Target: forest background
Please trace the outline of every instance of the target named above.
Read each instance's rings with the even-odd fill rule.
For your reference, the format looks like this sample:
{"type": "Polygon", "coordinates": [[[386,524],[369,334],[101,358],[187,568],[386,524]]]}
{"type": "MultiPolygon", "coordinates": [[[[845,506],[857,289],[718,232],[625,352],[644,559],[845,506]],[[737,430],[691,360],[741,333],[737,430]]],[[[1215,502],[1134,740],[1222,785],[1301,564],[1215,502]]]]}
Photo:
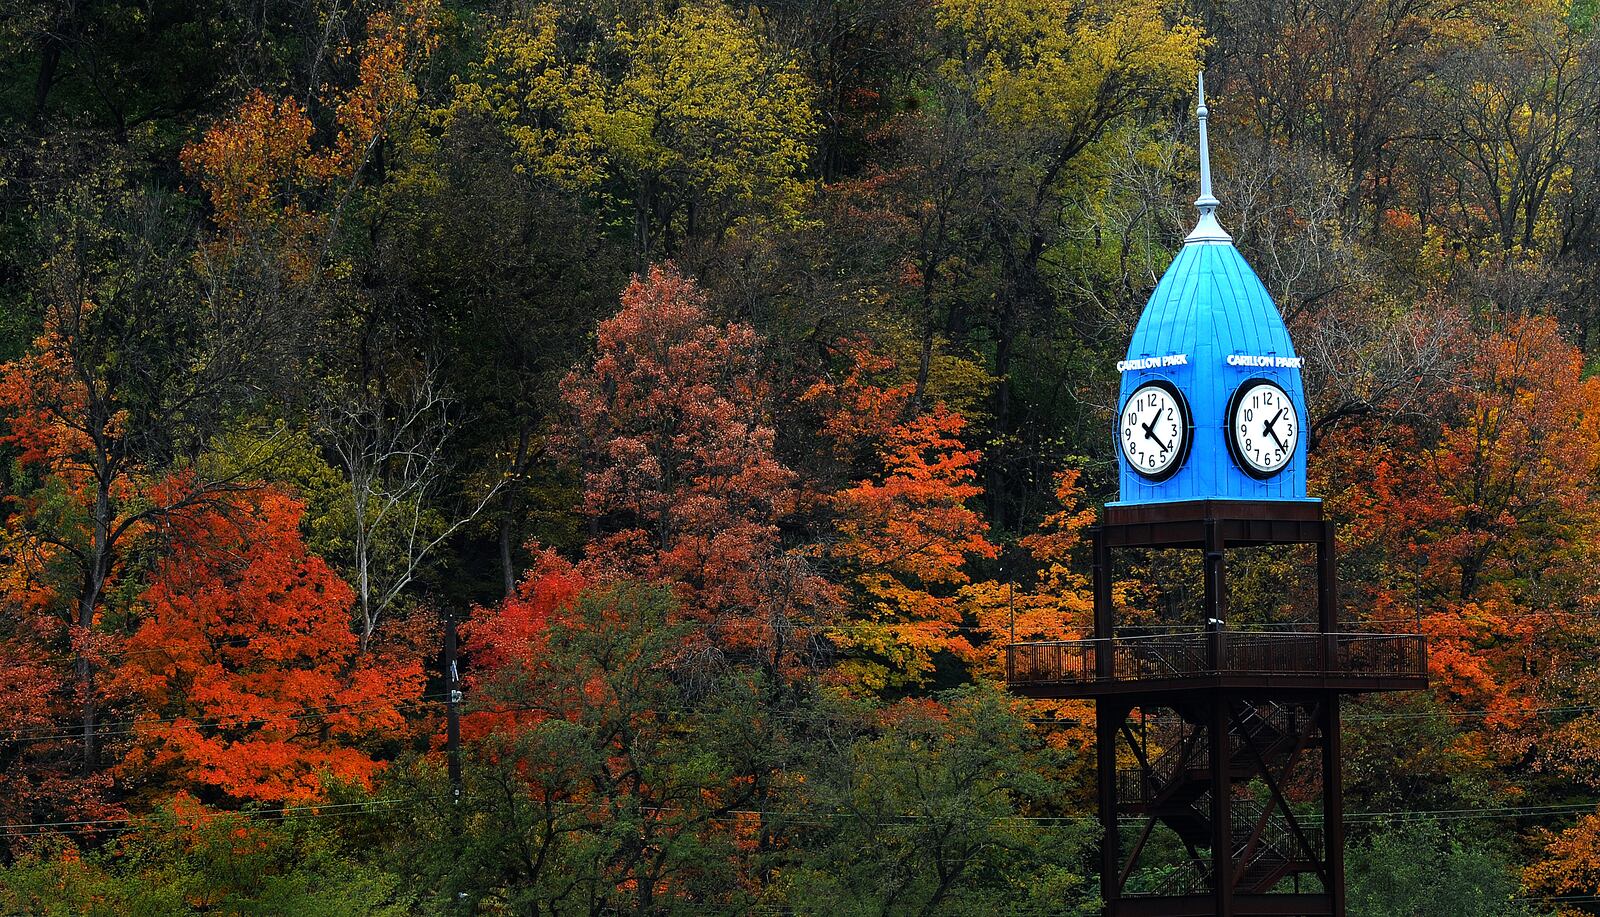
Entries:
{"type": "MultiPolygon", "coordinates": [[[[1277,301],[1307,362],[1312,488],[1340,524],[1345,618],[1355,626],[1429,634],[1433,689],[1355,703],[1344,718],[1353,912],[1369,916],[1600,912],[1600,277],[1600,34],[1593,0],[824,0],[518,3],[453,0],[9,0],[0,19],[0,912],[34,914],[326,913],[725,914],[1094,913],[1092,762],[1081,706],[1018,703],[1000,690],[1006,641],[1079,636],[1089,625],[1083,531],[1116,486],[1108,423],[1131,325],[1192,221],[1194,74],[1207,67],[1220,216],[1277,301]],[[443,631],[460,623],[464,782],[458,797],[446,766],[443,631]]],[[[1119,572],[1119,615],[1152,628],[1194,623],[1193,570],[1154,556],[1119,572]]],[[[1306,616],[1303,560],[1267,552],[1230,580],[1240,625],[1277,626],[1306,616]]]]}

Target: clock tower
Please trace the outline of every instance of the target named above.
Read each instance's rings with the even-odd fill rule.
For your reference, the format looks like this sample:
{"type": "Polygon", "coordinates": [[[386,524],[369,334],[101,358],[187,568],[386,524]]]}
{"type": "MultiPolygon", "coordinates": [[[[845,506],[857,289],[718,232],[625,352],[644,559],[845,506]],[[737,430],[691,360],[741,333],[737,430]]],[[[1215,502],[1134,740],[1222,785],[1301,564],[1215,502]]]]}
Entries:
{"type": "MultiPolygon", "coordinates": [[[[1212,188],[1203,75],[1198,88],[1200,187],[1198,222],[1153,292],[1120,363],[1120,397],[1112,431],[1120,469],[1120,498],[1106,505],[1093,531],[1094,637],[1082,640],[1009,645],[1007,678],[1012,690],[1029,697],[1088,699],[1095,704],[1102,897],[1107,917],[1201,917],[1205,915],[1345,915],[1344,840],[1340,766],[1340,699],[1345,694],[1426,688],[1426,643],[1420,635],[1358,631],[1341,626],[1334,525],[1307,491],[1306,401],[1299,358],[1270,295],[1218,220],[1212,188]],[[1227,575],[1229,555],[1267,545],[1314,553],[1314,562],[1289,566],[1314,574],[1313,599],[1281,621],[1235,623],[1227,575]],[[1112,589],[1119,553],[1198,552],[1202,577],[1199,607],[1120,626],[1112,589]]],[[[1260,610],[1239,609],[1241,620],[1261,621],[1260,610]]]]}

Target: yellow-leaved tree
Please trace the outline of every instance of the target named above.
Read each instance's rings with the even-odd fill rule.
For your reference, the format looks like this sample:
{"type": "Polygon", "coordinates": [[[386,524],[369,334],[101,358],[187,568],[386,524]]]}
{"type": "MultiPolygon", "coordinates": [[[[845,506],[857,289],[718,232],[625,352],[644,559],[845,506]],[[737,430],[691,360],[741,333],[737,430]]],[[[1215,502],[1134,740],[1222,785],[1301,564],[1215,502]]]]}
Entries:
{"type": "MultiPolygon", "coordinates": [[[[1027,508],[1013,502],[1028,461],[1015,405],[1013,374],[1018,342],[1031,337],[1030,326],[1056,327],[1063,291],[1079,283],[1061,274],[1082,268],[1086,215],[1092,219],[1116,191],[1111,164],[1170,143],[1158,114],[1191,93],[1204,41],[1200,27],[1155,0],[1061,2],[1057,0],[938,0],[933,6],[937,55],[928,84],[926,110],[907,137],[906,149],[917,165],[905,185],[916,200],[921,233],[911,263],[923,294],[923,365],[930,365],[940,329],[961,324],[940,313],[966,307],[962,296],[943,306],[940,291],[955,288],[973,263],[992,262],[995,274],[980,315],[964,320],[984,322],[991,334],[995,385],[991,414],[996,435],[987,451],[985,486],[992,504],[991,521],[1010,529],[1027,525],[1027,508]]],[[[1103,241],[1096,225],[1095,246],[1108,245],[1113,263],[1127,256],[1111,233],[1103,241]]]]}
{"type": "Polygon", "coordinates": [[[582,19],[582,13],[541,6],[489,33],[482,58],[441,115],[444,120],[473,117],[497,123],[512,143],[522,169],[569,190],[590,192],[597,206],[631,205],[637,265],[669,254],[686,238],[715,238],[755,212],[786,221],[797,218],[809,192],[805,176],[816,126],[811,86],[790,57],[763,38],[754,12],[735,12],[719,2],[697,2],[654,14],[637,23],[582,19]]]}
{"type": "Polygon", "coordinates": [[[948,55],[940,71],[952,85],[962,87],[997,126],[1026,136],[1043,147],[1055,149],[1058,162],[1064,162],[1101,137],[1108,126],[1139,109],[1152,98],[1189,86],[1203,41],[1200,28],[1187,20],[1171,20],[1164,4],[1150,0],[1123,2],[1062,2],[1058,0],[942,0],[936,6],[937,21],[949,37],[948,55]]]}

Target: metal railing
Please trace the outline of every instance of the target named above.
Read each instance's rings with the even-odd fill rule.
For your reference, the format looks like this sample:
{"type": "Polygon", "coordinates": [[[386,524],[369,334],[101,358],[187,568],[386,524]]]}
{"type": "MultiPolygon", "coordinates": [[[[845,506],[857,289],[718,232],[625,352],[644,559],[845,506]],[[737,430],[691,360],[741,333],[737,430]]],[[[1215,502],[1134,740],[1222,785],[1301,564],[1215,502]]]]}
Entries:
{"type": "Polygon", "coordinates": [[[1426,675],[1426,639],[1420,634],[1337,633],[1269,633],[1219,630],[1207,632],[1016,644],[1007,646],[1008,682],[1015,684],[1083,683],[1111,680],[1146,680],[1221,674],[1262,675],[1332,675],[1362,677],[1406,677],[1426,675]],[[1102,652],[1110,655],[1109,673],[1101,673],[1099,665],[1102,652]]]}

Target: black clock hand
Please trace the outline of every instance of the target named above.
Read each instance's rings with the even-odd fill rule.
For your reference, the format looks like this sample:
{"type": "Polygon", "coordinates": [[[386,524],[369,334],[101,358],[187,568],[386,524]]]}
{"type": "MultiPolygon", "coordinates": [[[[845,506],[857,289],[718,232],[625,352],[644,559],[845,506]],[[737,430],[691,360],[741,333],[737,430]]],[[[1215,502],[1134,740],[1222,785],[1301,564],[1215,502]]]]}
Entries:
{"type": "Polygon", "coordinates": [[[1263,433],[1270,435],[1277,444],[1280,449],[1287,449],[1284,443],[1273,428],[1278,419],[1284,414],[1285,409],[1280,409],[1278,413],[1272,418],[1264,423],[1263,433]]]}
{"type": "Polygon", "coordinates": [[[1153,426],[1154,420],[1147,422],[1140,422],[1147,438],[1156,442],[1163,452],[1167,452],[1171,450],[1162,440],[1153,433],[1153,426]]]}

